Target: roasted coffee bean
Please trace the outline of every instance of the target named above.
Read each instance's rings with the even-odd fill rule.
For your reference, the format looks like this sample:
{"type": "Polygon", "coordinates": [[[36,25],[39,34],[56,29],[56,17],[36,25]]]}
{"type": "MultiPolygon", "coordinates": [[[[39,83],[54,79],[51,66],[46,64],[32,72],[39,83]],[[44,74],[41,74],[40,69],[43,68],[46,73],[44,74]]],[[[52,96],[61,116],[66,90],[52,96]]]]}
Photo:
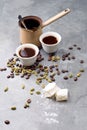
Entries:
{"type": "Polygon", "coordinates": [[[73,59],[75,59],[75,56],[70,57],[73,59]]]}
{"type": "Polygon", "coordinates": [[[57,75],[60,75],[60,71],[59,72],[58,70],[57,75]]]}
{"type": "Polygon", "coordinates": [[[70,47],[67,49],[72,50],[73,50],[73,47],[70,47]]]}
{"type": "Polygon", "coordinates": [[[53,72],[53,69],[48,70],[51,72],[53,72]]]}
{"type": "Polygon", "coordinates": [[[10,78],[10,75],[8,75],[7,78],[10,78]]]}
{"type": "Polygon", "coordinates": [[[66,70],[65,70],[66,73],[70,71],[66,70]]]}
{"type": "Polygon", "coordinates": [[[50,69],[54,68],[52,67],[54,66],[49,66],[50,69]]]}
{"type": "Polygon", "coordinates": [[[51,81],[55,81],[55,78],[51,77],[51,81]]]}
{"type": "Polygon", "coordinates": [[[12,72],[10,75],[10,78],[14,78],[14,74],[12,72]]]}
{"type": "Polygon", "coordinates": [[[79,79],[76,77],[74,77],[74,81],[77,81],[79,79]]]}
{"type": "Polygon", "coordinates": [[[6,71],[7,69],[8,68],[3,68],[3,71],[6,71]]]}
{"type": "Polygon", "coordinates": [[[65,70],[60,71],[63,73],[64,73],[67,71],[65,70]]]}
{"type": "Polygon", "coordinates": [[[51,61],[52,59],[52,57],[50,55],[48,58],[48,61],[51,61]]]}
{"type": "Polygon", "coordinates": [[[29,108],[29,104],[27,102],[24,106],[25,110],[27,108],[29,108]]]}
{"type": "Polygon", "coordinates": [[[40,70],[37,70],[38,75],[40,72],[40,70]]]}
{"type": "Polygon", "coordinates": [[[26,79],[29,79],[31,77],[28,75],[27,74],[26,79]]]}
{"type": "Polygon", "coordinates": [[[66,80],[68,80],[68,76],[66,76],[62,77],[66,80]]]}
{"type": "Polygon", "coordinates": [[[8,125],[9,123],[10,125],[10,121],[9,120],[5,120],[4,123],[8,125]]]}
{"type": "Polygon", "coordinates": [[[56,68],[56,71],[59,71],[59,68],[56,68]]]}
{"type": "Polygon", "coordinates": [[[77,47],[77,50],[81,50],[81,48],[79,47],[77,47]]]}
{"type": "Polygon", "coordinates": [[[15,58],[15,60],[16,62],[20,62],[20,59],[19,58],[15,58]]]}
{"type": "Polygon", "coordinates": [[[27,101],[27,103],[31,103],[31,99],[29,98],[27,101]]]}
{"type": "Polygon", "coordinates": [[[83,64],[84,62],[84,60],[80,60],[80,63],[83,64]]]}
{"type": "Polygon", "coordinates": [[[65,57],[68,57],[70,55],[70,51],[69,53],[67,53],[66,52],[65,57]]]}
{"type": "Polygon", "coordinates": [[[41,74],[39,75],[42,77],[45,75],[41,74]]]}
{"type": "Polygon", "coordinates": [[[24,76],[24,75],[25,74],[21,75],[21,78],[25,77],[24,76]]]}
{"type": "Polygon", "coordinates": [[[75,44],[72,46],[77,47],[77,45],[75,44]]]}
{"type": "Polygon", "coordinates": [[[9,62],[11,62],[15,59],[13,57],[9,59],[9,62]]]}
{"type": "Polygon", "coordinates": [[[70,56],[69,58],[68,56],[68,60],[71,60],[70,56]]]}
{"type": "Polygon", "coordinates": [[[0,68],[0,71],[6,71],[8,69],[6,68],[0,68]]]}
{"type": "Polygon", "coordinates": [[[17,56],[15,52],[13,55],[13,56],[17,56]]]}

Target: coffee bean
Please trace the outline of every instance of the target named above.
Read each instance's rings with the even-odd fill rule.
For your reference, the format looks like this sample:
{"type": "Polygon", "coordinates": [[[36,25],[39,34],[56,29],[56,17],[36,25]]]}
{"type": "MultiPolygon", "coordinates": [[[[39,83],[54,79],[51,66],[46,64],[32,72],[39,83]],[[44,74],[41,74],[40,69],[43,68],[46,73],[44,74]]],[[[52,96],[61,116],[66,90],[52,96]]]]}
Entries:
{"type": "Polygon", "coordinates": [[[80,63],[83,64],[84,62],[84,60],[80,60],[80,63]]]}
{"type": "Polygon", "coordinates": [[[67,71],[65,70],[60,71],[63,73],[64,73],[67,71]]]}
{"type": "Polygon", "coordinates": [[[75,44],[72,46],[76,47],[78,45],[75,44]]]}
{"type": "Polygon", "coordinates": [[[57,75],[60,75],[60,71],[59,72],[58,70],[57,75]]]}
{"type": "Polygon", "coordinates": [[[15,53],[12,55],[17,57],[16,53],[15,53]]]}
{"type": "Polygon", "coordinates": [[[70,56],[69,58],[68,56],[68,60],[71,60],[70,56]]]}
{"type": "Polygon", "coordinates": [[[31,99],[29,98],[27,101],[27,103],[31,103],[31,99]]]}
{"type": "Polygon", "coordinates": [[[77,81],[79,79],[76,77],[74,77],[74,81],[77,81]]]}
{"type": "Polygon", "coordinates": [[[8,75],[7,78],[10,78],[10,75],[8,75]]]}
{"type": "Polygon", "coordinates": [[[52,57],[50,55],[48,58],[48,61],[51,61],[52,59],[52,57]]]}
{"type": "Polygon", "coordinates": [[[55,78],[51,77],[51,81],[55,81],[55,78]]]}
{"type": "Polygon", "coordinates": [[[59,71],[58,67],[57,69],[56,67],[56,71],[59,71]]]}
{"type": "Polygon", "coordinates": [[[27,74],[26,79],[29,79],[31,77],[28,75],[27,74]]]}
{"type": "Polygon", "coordinates": [[[62,77],[66,80],[68,80],[68,76],[66,76],[62,77]]]}
{"type": "Polygon", "coordinates": [[[81,50],[81,48],[79,47],[77,47],[77,50],[81,50]]]}
{"type": "Polygon", "coordinates": [[[51,72],[53,72],[53,69],[48,70],[51,72]]]}
{"type": "Polygon", "coordinates": [[[67,59],[64,57],[62,57],[62,60],[65,61],[67,59]]]}
{"type": "Polygon", "coordinates": [[[5,120],[4,123],[8,125],[9,123],[10,125],[10,121],[9,120],[5,120]]]}
{"type": "Polygon", "coordinates": [[[74,48],[72,47],[67,48],[70,50],[71,50],[74,48]]]}
{"type": "Polygon", "coordinates": [[[70,57],[73,59],[75,59],[75,56],[70,57]]]}

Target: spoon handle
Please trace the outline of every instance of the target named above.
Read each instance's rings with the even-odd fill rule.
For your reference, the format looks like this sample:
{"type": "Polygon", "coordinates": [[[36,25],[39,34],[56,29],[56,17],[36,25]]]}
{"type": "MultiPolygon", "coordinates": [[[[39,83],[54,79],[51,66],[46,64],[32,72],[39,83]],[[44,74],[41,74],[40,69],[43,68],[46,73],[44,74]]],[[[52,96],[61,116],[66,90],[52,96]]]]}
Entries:
{"type": "Polygon", "coordinates": [[[21,22],[25,29],[28,30],[23,20],[21,15],[19,15],[18,18],[21,22]]]}

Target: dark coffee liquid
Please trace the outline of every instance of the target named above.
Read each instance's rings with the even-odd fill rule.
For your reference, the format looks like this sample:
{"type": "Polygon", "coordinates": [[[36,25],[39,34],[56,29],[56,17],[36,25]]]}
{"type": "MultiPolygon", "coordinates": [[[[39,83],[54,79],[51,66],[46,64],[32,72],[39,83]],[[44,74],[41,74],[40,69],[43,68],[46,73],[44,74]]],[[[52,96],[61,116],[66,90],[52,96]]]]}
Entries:
{"type": "Polygon", "coordinates": [[[19,55],[24,58],[28,58],[34,56],[35,54],[35,50],[31,48],[24,48],[19,51],[19,55]]]}
{"type": "MultiPolygon", "coordinates": [[[[24,22],[27,28],[27,29],[31,29],[31,30],[35,28],[38,28],[40,26],[40,22],[34,19],[25,19],[24,22]]],[[[24,28],[22,24],[20,25],[24,28]]]]}
{"type": "Polygon", "coordinates": [[[53,44],[54,44],[58,42],[57,38],[53,36],[48,36],[44,38],[43,37],[43,42],[46,44],[50,44],[48,45],[53,44]]]}

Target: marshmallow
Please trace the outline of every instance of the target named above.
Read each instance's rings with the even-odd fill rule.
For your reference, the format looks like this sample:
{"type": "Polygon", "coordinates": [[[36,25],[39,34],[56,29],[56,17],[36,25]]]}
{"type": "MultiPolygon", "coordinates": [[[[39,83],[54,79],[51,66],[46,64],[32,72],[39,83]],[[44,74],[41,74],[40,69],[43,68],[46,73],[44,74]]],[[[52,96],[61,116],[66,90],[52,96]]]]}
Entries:
{"type": "Polygon", "coordinates": [[[56,91],[58,91],[60,88],[57,87],[55,82],[51,82],[53,83],[49,83],[43,90],[44,92],[44,96],[47,97],[51,97],[55,95],[56,91]]]}
{"type": "Polygon", "coordinates": [[[55,94],[56,100],[57,101],[63,101],[68,100],[68,89],[61,89],[57,90],[55,94]]]}

